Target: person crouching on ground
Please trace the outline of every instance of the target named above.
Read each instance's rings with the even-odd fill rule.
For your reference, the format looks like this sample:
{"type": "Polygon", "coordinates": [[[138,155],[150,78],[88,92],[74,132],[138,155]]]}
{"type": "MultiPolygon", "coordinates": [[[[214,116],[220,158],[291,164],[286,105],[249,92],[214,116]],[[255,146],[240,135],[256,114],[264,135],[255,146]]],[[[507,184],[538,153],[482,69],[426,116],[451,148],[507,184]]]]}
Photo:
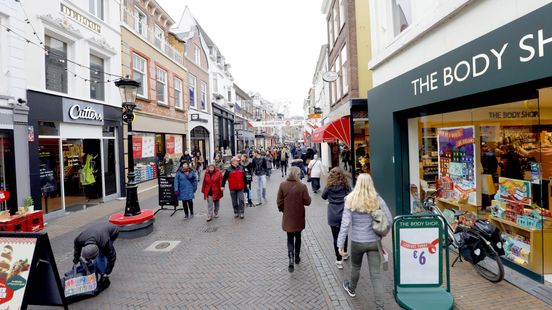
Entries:
{"type": "Polygon", "coordinates": [[[211,162],[204,176],[202,187],[202,193],[204,194],[204,198],[207,202],[207,222],[211,221],[214,218],[218,218],[218,214],[220,205],[220,200],[223,196],[222,183],[222,173],[216,166],[216,162],[211,162]]]}
{"type": "Polygon", "coordinates": [[[320,160],[318,159],[318,155],[313,155],[313,158],[308,165],[308,173],[310,178],[312,189],[314,193],[317,193],[320,188],[320,179],[322,172],[322,164],[320,160]]]}
{"type": "Polygon", "coordinates": [[[359,175],[355,186],[352,192],[345,197],[345,205],[338,240],[339,253],[343,256],[345,253],[344,246],[350,225],[352,232],[351,254],[352,268],[350,281],[343,281],[343,287],[351,297],[356,297],[355,290],[359,279],[362,262],[365,253],[367,254],[370,277],[374,292],[376,305],[375,309],[383,309],[383,284],[381,281],[380,267],[381,259],[379,250],[381,239],[372,228],[372,218],[371,213],[377,209],[381,208],[385,214],[389,223],[393,223],[393,219],[388,207],[385,202],[378,194],[375,190],[371,175],[364,173],[359,175]]]}
{"type": "Polygon", "coordinates": [[[94,261],[96,271],[100,276],[98,282],[103,284],[105,286],[109,286],[109,281],[108,276],[112,271],[114,267],[116,259],[116,252],[113,243],[117,239],[119,232],[118,227],[110,223],[104,223],[99,225],[93,225],[82,232],[74,239],[74,255],[73,264],[79,264],[81,256],[88,261],[94,261]]]}
{"type": "Polygon", "coordinates": [[[282,229],[287,232],[287,237],[288,255],[289,263],[288,268],[289,272],[294,272],[294,264],[300,264],[301,234],[305,227],[305,206],[311,205],[311,200],[306,185],[301,182],[299,178],[301,172],[299,168],[295,167],[290,167],[287,179],[280,184],[277,196],[277,202],[278,210],[283,213],[282,220],[282,229]]]}
{"type": "Polygon", "coordinates": [[[235,218],[241,217],[239,218],[244,219],[244,190],[246,182],[246,174],[243,168],[239,164],[240,161],[238,157],[233,157],[231,160],[231,165],[225,172],[223,177],[221,190],[223,190],[225,186],[227,181],[228,181],[230,192],[234,213],[235,218]]]}
{"type": "Polygon", "coordinates": [[[193,206],[193,201],[197,187],[197,183],[198,183],[196,175],[192,168],[189,167],[188,163],[182,162],[176,174],[174,181],[174,190],[178,200],[182,201],[185,215],[184,219],[192,218],[194,217],[193,206]]]}
{"type": "Polygon", "coordinates": [[[345,237],[344,246],[345,255],[343,257],[339,252],[337,244],[345,201],[345,198],[351,190],[348,180],[342,169],[338,167],[334,167],[330,172],[327,180],[327,184],[322,194],[322,199],[328,200],[327,219],[332,232],[333,238],[334,249],[336,257],[336,261],[335,263],[338,269],[343,269],[342,261],[348,259],[347,249],[348,241],[348,236],[345,237]]]}

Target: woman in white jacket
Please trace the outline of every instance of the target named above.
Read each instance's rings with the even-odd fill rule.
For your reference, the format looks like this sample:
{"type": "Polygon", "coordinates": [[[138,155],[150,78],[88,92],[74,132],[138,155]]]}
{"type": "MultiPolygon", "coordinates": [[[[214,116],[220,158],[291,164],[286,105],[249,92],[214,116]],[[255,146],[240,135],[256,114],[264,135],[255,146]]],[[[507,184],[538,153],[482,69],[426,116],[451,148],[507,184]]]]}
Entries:
{"type": "Polygon", "coordinates": [[[311,182],[312,189],[314,193],[317,193],[320,188],[320,179],[322,172],[322,164],[320,160],[318,159],[318,155],[315,154],[310,162],[308,166],[308,172],[311,182]]]}

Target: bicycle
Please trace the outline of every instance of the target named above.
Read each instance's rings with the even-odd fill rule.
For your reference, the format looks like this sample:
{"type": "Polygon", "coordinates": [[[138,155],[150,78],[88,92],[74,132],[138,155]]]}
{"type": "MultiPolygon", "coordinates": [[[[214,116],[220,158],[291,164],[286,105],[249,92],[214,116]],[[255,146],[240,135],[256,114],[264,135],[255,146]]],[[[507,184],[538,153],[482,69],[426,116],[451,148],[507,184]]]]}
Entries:
{"type": "MultiPolygon", "coordinates": [[[[472,227],[466,226],[460,224],[456,227],[453,227],[441,210],[435,204],[435,198],[437,194],[441,189],[438,190],[424,199],[422,205],[423,209],[429,212],[443,216],[445,218],[447,230],[447,245],[455,248],[458,254],[451,266],[452,268],[458,262],[463,262],[462,258],[471,263],[476,271],[484,278],[495,283],[502,281],[504,277],[504,268],[500,256],[504,255],[504,251],[500,234],[495,226],[487,221],[477,220],[472,227]]],[[[452,209],[456,220],[466,213],[458,210],[452,209]]]]}

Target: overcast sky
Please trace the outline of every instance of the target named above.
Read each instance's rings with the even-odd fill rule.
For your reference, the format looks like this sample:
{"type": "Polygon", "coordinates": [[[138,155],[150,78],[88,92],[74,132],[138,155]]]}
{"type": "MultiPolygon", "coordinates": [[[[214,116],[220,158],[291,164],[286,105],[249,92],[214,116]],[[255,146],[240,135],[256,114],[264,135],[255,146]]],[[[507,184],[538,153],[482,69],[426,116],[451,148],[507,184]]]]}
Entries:
{"type": "Polygon", "coordinates": [[[205,30],[231,65],[231,72],[237,85],[245,91],[256,91],[268,100],[288,100],[292,102],[291,113],[302,115],[302,105],[308,94],[321,45],[326,43],[326,28],[323,15],[320,10],[322,1],[318,0],[157,0],[178,24],[182,12],[187,4],[196,19],[205,30]]]}

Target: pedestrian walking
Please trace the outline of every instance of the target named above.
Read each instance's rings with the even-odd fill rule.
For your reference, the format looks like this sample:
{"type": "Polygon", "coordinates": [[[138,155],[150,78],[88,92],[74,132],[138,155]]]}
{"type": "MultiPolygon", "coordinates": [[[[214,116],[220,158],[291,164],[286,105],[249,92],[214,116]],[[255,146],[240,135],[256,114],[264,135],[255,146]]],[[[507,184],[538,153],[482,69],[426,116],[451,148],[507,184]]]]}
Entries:
{"type": "Polygon", "coordinates": [[[337,243],[341,225],[343,211],[344,209],[345,198],[351,190],[348,180],[342,169],[338,167],[334,167],[330,172],[328,177],[326,186],[323,191],[321,199],[328,200],[327,220],[332,232],[333,238],[334,249],[336,257],[336,265],[338,269],[343,269],[342,261],[348,259],[347,249],[348,245],[348,236],[345,237],[344,245],[343,245],[345,254],[343,257],[339,252],[337,243]]]}
{"type": "Polygon", "coordinates": [[[246,177],[244,169],[239,165],[239,161],[238,157],[233,157],[231,160],[231,164],[229,168],[225,171],[222,183],[222,191],[225,186],[227,181],[228,181],[230,192],[234,213],[235,218],[241,217],[239,218],[244,219],[244,190],[246,181],[246,177]]]}
{"type": "Polygon", "coordinates": [[[190,163],[192,159],[193,158],[189,155],[188,151],[185,151],[183,155],[181,156],[179,161],[180,163],[185,162],[190,163]]]}
{"type": "Polygon", "coordinates": [[[201,177],[201,174],[204,168],[205,163],[205,159],[203,155],[200,151],[198,151],[196,152],[197,162],[197,171],[198,177],[201,177]]]}
{"type": "Polygon", "coordinates": [[[306,173],[305,168],[303,161],[300,157],[294,157],[294,158],[291,162],[291,166],[294,167],[298,167],[300,170],[300,179],[302,180],[304,177],[306,173]]]}
{"type": "Polygon", "coordinates": [[[266,159],[267,165],[267,173],[266,175],[269,180],[272,172],[273,162],[273,158],[270,151],[267,151],[265,156],[263,157],[266,159]]]}
{"type": "Polygon", "coordinates": [[[247,205],[248,207],[252,207],[254,206],[252,201],[253,197],[252,189],[253,171],[254,170],[252,161],[250,160],[248,156],[244,154],[244,155],[241,156],[242,160],[241,159],[241,164],[246,174],[246,181],[245,185],[244,192],[247,198],[247,205]]]}
{"type": "Polygon", "coordinates": [[[371,282],[373,287],[375,299],[375,309],[383,309],[383,284],[381,281],[380,265],[381,261],[380,251],[381,245],[381,238],[372,228],[372,217],[371,213],[380,208],[384,212],[389,223],[392,223],[393,219],[388,207],[383,199],[379,196],[374,187],[373,181],[369,174],[364,173],[359,175],[357,182],[352,192],[346,196],[340,231],[337,244],[339,248],[340,255],[345,255],[344,245],[350,226],[352,233],[351,254],[352,268],[350,281],[343,281],[343,287],[352,298],[356,296],[355,291],[360,275],[360,271],[364,254],[367,254],[371,282]]]}
{"type": "Polygon", "coordinates": [[[211,221],[214,218],[218,218],[218,214],[220,206],[220,200],[223,196],[222,183],[222,173],[216,166],[216,162],[211,162],[204,176],[202,187],[202,193],[204,194],[204,198],[207,202],[207,222],[211,221]]]}
{"type": "Polygon", "coordinates": [[[308,175],[311,182],[312,189],[314,193],[317,193],[320,188],[320,179],[322,172],[322,164],[320,160],[318,159],[318,155],[313,155],[313,158],[308,165],[308,175]]]}
{"type": "Polygon", "coordinates": [[[288,259],[289,259],[288,269],[289,273],[294,271],[294,264],[300,264],[301,234],[305,227],[305,206],[311,205],[311,197],[309,196],[307,187],[299,180],[300,170],[296,167],[290,167],[287,179],[280,184],[277,196],[277,206],[279,211],[283,213],[282,218],[282,228],[287,234],[288,259]]]}
{"type": "Polygon", "coordinates": [[[267,162],[265,157],[261,156],[261,152],[256,152],[253,160],[254,174],[256,182],[257,192],[258,205],[260,205],[264,202],[266,202],[266,182],[268,170],[267,162]]]}
{"type": "Polygon", "coordinates": [[[193,206],[193,201],[197,187],[198,181],[195,173],[188,163],[182,162],[176,174],[174,182],[174,190],[178,200],[182,201],[185,215],[184,219],[192,218],[194,217],[193,206]]]}
{"type": "Polygon", "coordinates": [[[280,164],[282,175],[283,178],[286,174],[287,176],[287,169],[288,165],[289,155],[287,148],[283,147],[281,151],[279,156],[280,162],[280,164]]]}

